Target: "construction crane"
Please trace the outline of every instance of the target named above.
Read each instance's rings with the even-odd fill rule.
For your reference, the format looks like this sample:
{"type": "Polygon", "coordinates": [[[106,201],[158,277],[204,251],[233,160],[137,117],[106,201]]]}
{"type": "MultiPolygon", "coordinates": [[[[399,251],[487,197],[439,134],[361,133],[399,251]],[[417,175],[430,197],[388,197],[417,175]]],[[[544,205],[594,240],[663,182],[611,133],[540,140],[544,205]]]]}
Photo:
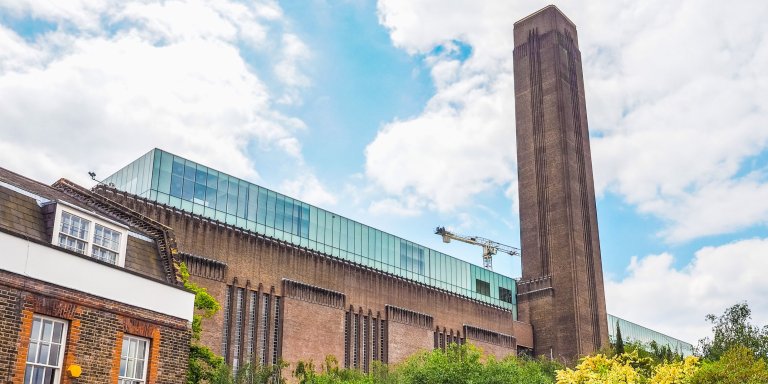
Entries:
{"type": "Polygon", "coordinates": [[[455,234],[445,229],[445,227],[437,227],[435,233],[436,234],[441,235],[444,243],[449,243],[451,239],[461,241],[469,244],[480,245],[483,249],[483,267],[492,270],[492,257],[500,251],[508,254],[512,256],[520,256],[520,250],[517,248],[499,243],[485,238],[474,236],[464,236],[455,234]]]}

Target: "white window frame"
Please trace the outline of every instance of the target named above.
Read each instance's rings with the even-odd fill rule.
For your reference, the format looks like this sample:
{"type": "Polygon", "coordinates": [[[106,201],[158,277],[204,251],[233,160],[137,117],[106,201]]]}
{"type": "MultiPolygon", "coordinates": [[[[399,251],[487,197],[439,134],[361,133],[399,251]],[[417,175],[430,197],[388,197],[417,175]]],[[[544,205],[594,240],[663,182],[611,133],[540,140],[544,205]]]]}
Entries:
{"type": "MultiPolygon", "coordinates": [[[[25,369],[24,382],[26,383],[27,372],[29,367],[48,367],[54,369],[54,376],[53,383],[57,384],[60,382],[66,346],[68,327],[68,321],[61,319],[35,314],[33,317],[33,323],[31,327],[33,330],[34,321],[39,319],[41,322],[41,327],[38,333],[38,336],[30,333],[29,344],[27,348],[27,358],[25,361],[25,369]],[[45,320],[52,321],[54,324],[59,323],[63,325],[59,351],[58,360],[56,366],[34,362],[29,362],[30,347],[33,342],[36,343],[34,352],[37,355],[41,349],[40,344],[41,341],[47,343],[49,346],[55,342],[49,341],[41,340],[41,336],[44,329],[42,325],[45,320]]],[[[36,360],[37,356],[33,359],[36,360]]],[[[50,348],[48,352],[50,354],[50,348]]]]}
{"type": "Polygon", "coordinates": [[[127,334],[124,334],[122,342],[121,355],[120,359],[121,363],[121,370],[122,372],[122,361],[131,359],[136,360],[144,360],[142,378],[136,378],[127,376],[123,376],[121,372],[118,372],[118,384],[143,384],[147,382],[147,376],[148,366],[150,362],[150,350],[151,340],[145,338],[127,334]],[[131,340],[144,341],[145,345],[143,353],[143,359],[140,359],[136,356],[126,356],[122,354],[126,349],[126,343],[130,343],[131,340]]]}
{"type": "Polygon", "coordinates": [[[115,265],[122,267],[125,265],[125,259],[127,244],[128,233],[129,231],[128,227],[113,221],[95,215],[78,207],[59,201],[57,204],[54,222],[53,233],[51,241],[53,245],[59,246],[59,237],[61,233],[62,217],[63,212],[82,218],[89,221],[87,238],[84,240],[86,244],[86,251],[85,256],[93,257],[93,246],[102,247],[95,243],[96,225],[99,225],[113,231],[120,233],[120,241],[117,252],[118,253],[115,265]]]}

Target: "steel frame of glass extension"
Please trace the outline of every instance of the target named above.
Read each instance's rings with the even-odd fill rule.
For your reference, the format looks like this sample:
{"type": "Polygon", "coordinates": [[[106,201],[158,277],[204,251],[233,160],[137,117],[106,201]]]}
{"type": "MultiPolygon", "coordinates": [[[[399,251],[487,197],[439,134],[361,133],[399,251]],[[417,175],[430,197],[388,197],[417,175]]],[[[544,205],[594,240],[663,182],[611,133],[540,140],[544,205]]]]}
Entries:
{"type": "Polygon", "coordinates": [[[158,149],[154,149],[104,180],[118,189],[161,203],[332,256],[510,310],[517,320],[516,293],[516,281],[511,278],[458,259],[275,192],[158,149]],[[483,292],[478,292],[478,285],[483,292]]]}
{"type": "Polygon", "coordinates": [[[642,343],[647,346],[651,341],[655,341],[660,346],[668,346],[674,352],[678,352],[685,356],[689,356],[693,354],[693,345],[675,338],[612,315],[608,313],[609,336],[611,343],[616,342],[617,324],[621,330],[622,338],[625,342],[630,341],[637,341],[642,343]]]}

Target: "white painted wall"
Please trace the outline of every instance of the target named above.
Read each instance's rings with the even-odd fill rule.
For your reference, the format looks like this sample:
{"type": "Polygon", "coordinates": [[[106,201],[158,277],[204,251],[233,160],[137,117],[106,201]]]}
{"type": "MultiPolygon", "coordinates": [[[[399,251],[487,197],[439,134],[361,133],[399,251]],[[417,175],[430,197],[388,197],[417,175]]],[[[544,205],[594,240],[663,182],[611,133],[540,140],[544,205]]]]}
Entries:
{"type": "Polygon", "coordinates": [[[97,296],[191,321],[193,313],[194,294],[142,277],[80,257],[29,241],[0,231],[0,269],[97,296]]]}

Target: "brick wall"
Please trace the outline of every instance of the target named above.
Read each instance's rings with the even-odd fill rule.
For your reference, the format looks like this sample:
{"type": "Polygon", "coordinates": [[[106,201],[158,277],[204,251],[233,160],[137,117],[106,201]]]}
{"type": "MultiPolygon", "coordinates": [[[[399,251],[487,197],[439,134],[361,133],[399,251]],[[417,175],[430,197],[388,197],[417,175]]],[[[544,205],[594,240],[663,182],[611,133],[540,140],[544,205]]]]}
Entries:
{"type": "MultiPolygon", "coordinates": [[[[17,383],[23,379],[33,316],[37,314],[64,320],[69,324],[64,353],[63,371],[72,363],[82,366],[82,374],[76,383],[81,384],[113,382],[117,381],[122,340],[124,333],[150,339],[150,354],[147,374],[149,383],[185,383],[190,333],[186,321],[53,285],[0,270],[0,383],[17,383]]],[[[74,382],[62,371],[62,383],[74,382]]]]}
{"type": "Polygon", "coordinates": [[[5,383],[10,383],[14,369],[18,347],[18,336],[21,330],[21,301],[19,297],[18,291],[6,286],[0,285],[0,382],[5,383]]]}
{"type": "Polygon", "coordinates": [[[389,345],[388,358],[390,364],[395,364],[404,360],[409,356],[420,351],[432,351],[434,335],[433,330],[414,325],[394,322],[389,322],[388,326],[389,338],[389,345]]]}
{"type": "MultiPolygon", "coordinates": [[[[228,285],[237,278],[241,285],[262,286],[265,291],[273,290],[278,295],[282,295],[281,285],[284,278],[344,294],[347,307],[363,308],[365,313],[384,314],[386,306],[395,306],[427,314],[433,318],[433,327],[413,332],[398,326],[388,327],[396,332],[389,335],[389,346],[402,351],[389,356],[389,362],[396,362],[410,352],[433,347],[434,326],[460,331],[466,323],[512,336],[517,332],[528,334],[525,338],[531,343],[530,325],[512,320],[512,312],[450,293],[326,256],[216,222],[172,208],[126,194],[100,191],[109,197],[150,218],[173,228],[180,252],[212,259],[226,264],[225,276],[220,279],[192,275],[192,281],[206,289],[224,305],[228,285]]],[[[220,310],[213,318],[205,321],[202,341],[219,354],[221,350],[225,312],[220,310]]],[[[290,346],[293,330],[283,328],[283,354],[290,353],[290,346]]],[[[322,349],[304,351],[312,356],[324,356],[331,347],[322,345],[322,349]]],[[[324,326],[318,320],[313,327],[308,323],[309,319],[297,320],[308,327],[306,332],[318,330],[324,326]]],[[[286,313],[285,322],[299,314],[298,306],[286,313]]],[[[339,362],[343,362],[343,356],[338,355],[339,362]]]]}
{"type": "Polygon", "coordinates": [[[300,360],[307,361],[312,360],[317,368],[320,368],[325,359],[326,355],[332,355],[343,364],[345,342],[344,337],[344,317],[345,313],[342,309],[321,305],[314,303],[290,298],[286,298],[284,302],[283,341],[282,355],[284,360],[293,363],[300,360]]]}
{"type": "Polygon", "coordinates": [[[516,349],[498,345],[481,341],[468,339],[467,341],[477,347],[483,352],[484,356],[494,356],[498,360],[502,359],[507,356],[516,354],[516,349]]]}

